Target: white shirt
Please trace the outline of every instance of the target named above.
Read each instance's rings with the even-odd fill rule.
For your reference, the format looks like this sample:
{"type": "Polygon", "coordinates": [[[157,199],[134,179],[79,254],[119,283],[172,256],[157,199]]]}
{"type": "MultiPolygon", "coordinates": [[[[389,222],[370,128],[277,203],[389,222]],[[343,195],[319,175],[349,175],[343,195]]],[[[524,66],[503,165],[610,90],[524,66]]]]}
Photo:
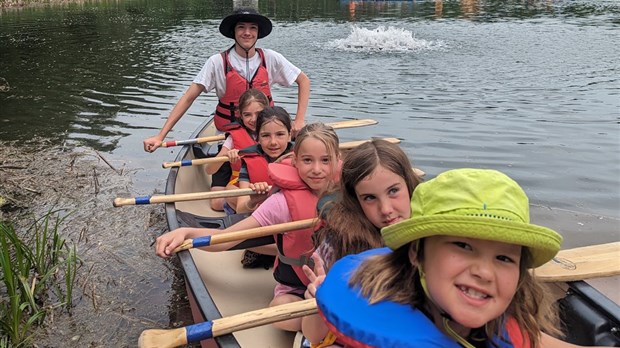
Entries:
{"type": "MultiPolygon", "coordinates": [[[[269,77],[269,85],[278,84],[285,87],[291,86],[295,81],[301,72],[301,70],[287,60],[284,56],[277,52],[269,49],[263,49],[265,56],[267,70],[269,77]]],[[[209,92],[214,89],[218,98],[222,98],[225,93],[226,83],[224,67],[222,56],[219,52],[208,59],[199,73],[194,79],[193,82],[204,86],[205,92],[209,92]]],[[[253,76],[260,63],[260,57],[258,53],[248,59],[250,75],[246,72],[246,58],[238,55],[233,48],[228,55],[231,66],[243,77],[253,76]]]]}

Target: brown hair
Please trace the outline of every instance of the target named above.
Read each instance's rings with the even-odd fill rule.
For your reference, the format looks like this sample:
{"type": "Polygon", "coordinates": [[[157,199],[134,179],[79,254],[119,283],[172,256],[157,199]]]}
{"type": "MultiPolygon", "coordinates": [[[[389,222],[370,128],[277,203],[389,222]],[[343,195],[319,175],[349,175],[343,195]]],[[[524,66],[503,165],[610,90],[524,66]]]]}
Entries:
{"type": "MultiPolygon", "coordinates": [[[[349,282],[349,286],[359,286],[362,294],[372,303],[387,300],[403,304],[408,304],[419,309],[426,310],[427,300],[420,282],[420,275],[413,261],[423,262],[424,242],[423,238],[416,247],[417,241],[411,242],[388,254],[374,256],[364,261],[354,273],[349,282]]],[[[520,276],[515,295],[503,315],[487,323],[484,328],[487,337],[499,336],[508,317],[514,317],[525,337],[529,338],[530,346],[535,347],[539,346],[542,331],[552,335],[559,335],[557,309],[552,305],[553,301],[546,286],[530,274],[528,268],[531,258],[528,248],[523,247],[520,268],[520,276]]]]}
{"type": "Polygon", "coordinates": [[[277,121],[281,123],[287,130],[290,135],[292,124],[291,119],[289,113],[282,107],[275,106],[273,107],[265,107],[258,115],[256,122],[256,139],[258,142],[258,137],[261,129],[263,125],[269,122],[273,121],[277,121]]]}
{"type": "Polygon", "coordinates": [[[237,122],[243,126],[247,128],[243,122],[242,117],[243,110],[249,106],[252,102],[256,102],[260,104],[264,108],[269,107],[269,101],[267,96],[260,90],[255,88],[247,89],[239,98],[237,122]]]}
{"type": "Polygon", "coordinates": [[[409,197],[421,180],[413,171],[411,164],[407,156],[399,146],[381,139],[373,139],[354,148],[347,152],[343,161],[340,185],[340,193],[337,200],[330,206],[324,207],[329,210],[325,217],[325,226],[317,231],[314,236],[315,247],[325,242],[329,243],[333,250],[332,260],[325,260],[328,267],[337,260],[346,255],[361,252],[369,249],[383,246],[383,241],[378,228],[371,223],[365,215],[359,202],[355,190],[357,184],[372,173],[377,167],[382,166],[404,179],[407,186],[409,197]]]}

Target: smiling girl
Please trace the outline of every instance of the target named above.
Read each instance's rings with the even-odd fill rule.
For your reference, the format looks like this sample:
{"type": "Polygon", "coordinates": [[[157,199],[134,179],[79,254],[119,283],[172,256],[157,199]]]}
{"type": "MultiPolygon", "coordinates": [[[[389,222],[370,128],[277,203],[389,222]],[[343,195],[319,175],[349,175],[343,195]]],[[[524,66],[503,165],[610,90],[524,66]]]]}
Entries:
{"type": "Polygon", "coordinates": [[[575,347],[550,336],[558,333],[557,318],[545,287],[528,271],[551,260],[560,249],[562,237],[553,230],[529,223],[529,199],[517,183],[497,170],[459,169],[446,172],[416,188],[412,196],[410,218],[381,229],[387,247],[345,257],[334,264],[317,293],[317,301],[321,314],[336,335],[350,346],[447,347],[575,347]]]}
{"type": "MultiPolygon", "coordinates": [[[[206,165],[205,170],[208,174],[212,175],[212,181],[211,191],[220,191],[226,189],[238,189],[236,185],[241,165],[239,154],[239,150],[256,144],[256,128],[258,115],[263,109],[269,105],[269,101],[266,95],[261,91],[257,89],[249,89],[240,96],[239,103],[239,116],[237,119],[236,127],[229,127],[228,134],[217,156],[229,156],[229,163],[213,163],[206,165]],[[223,165],[230,167],[226,170],[221,170],[223,165]]],[[[225,198],[217,198],[210,201],[211,208],[220,211],[224,209],[225,198]]]]}
{"type": "MultiPolygon", "coordinates": [[[[315,233],[314,237],[317,250],[313,257],[315,266],[313,271],[307,266],[303,267],[310,281],[305,297],[312,298],[324,278],[326,272],[335,261],[349,254],[357,253],[384,245],[380,232],[381,228],[409,218],[411,213],[410,202],[411,193],[422,180],[414,172],[407,156],[399,146],[380,139],[375,139],[348,151],[343,161],[339,195],[333,205],[326,204],[327,212],[324,219],[324,226],[315,233]]],[[[302,332],[311,344],[316,345],[322,342],[325,346],[334,342],[333,335],[327,337],[328,329],[318,314],[302,318],[302,332]]]]}
{"type": "MultiPolygon", "coordinates": [[[[334,129],[319,122],[303,127],[297,136],[290,162],[272,163],[268,165],[269,175],[279,191],[271,195],[248,217],[224,230],[200,228],[179,228],[156,238],[156,255],[167,259],[185,239],[241,230],[317,217],[316,207],[319,196],[332,189],[339,177],[339,141],[334,129]]],[[[301,267],[308,262],[313,251],[312,236],[313,228],[274,235],[278,253],[274,273],[277,283],[270,306],[302,300],[309,281],[301,267]]],[[[220,251],[235,248],[251,248],[259,252],[270,249],[258,247],[270,243],[263,238],[258,241],[253,240],[229,242],[200,248],[207,251],[220,251]]],[[[273,325],[284,330],[297,331],[301,329],[301,318],[279,322],[273,325]]]]}
{"type": "MultiPolygon", "coordinates": [[[[292,125],[290,116],[286,110],[280,107],[267,107],[259,112],[256,122],[256,139],[258,144],[253,147],[244,149],[239,172],[239,188],[251,188],[260,193],[265,193],[268,186],[272,184],[272,180],[267,176],[267,166],[292,150],[293,146],[291,142],[291,129],[292,125]]],[[[256,204],[252,204],[250,196],[226,198],[228,205],[238,213],[248,212],[256,209],[256,204]]]]}

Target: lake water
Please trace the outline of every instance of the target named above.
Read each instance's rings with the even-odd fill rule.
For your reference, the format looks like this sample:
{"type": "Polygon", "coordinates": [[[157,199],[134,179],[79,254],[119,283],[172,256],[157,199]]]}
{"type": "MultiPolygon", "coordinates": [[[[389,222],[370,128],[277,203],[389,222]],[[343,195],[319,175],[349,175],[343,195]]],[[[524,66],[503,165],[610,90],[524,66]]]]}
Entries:
{"type": "MultiPolygon", "coordinates": [[[[431,177],[447,169],[459,167],[487,167],[505,171],[523,185],[535,204],[620,218],[620,95],[619,90],[620,4],[615,1],[392,1],[388,2],[254,1],[274,22],[274,31],[257,45],[278,50],[311,77],[312,91],[307,120],[326,121],[348,118],[375,118],[381,125],[339,132],[344,140],[381,136],[397,136],[412,160],[431,177]]],[[[141,139],[155,133],[208,56],[232,44],[217,31],[220,18],[232,10],[232,2],[203,1],[153,2],[124,1],[5,10],[0,17],[0,139],[27,139],[35,135],[84,144],[109,153],[113,160],[139,169],[137,183],[143,193],[161,187],[166,174],[157,164],[172,158],[176,149],[147,154],[141,151],[141,139]]],[[[200,98],[168,137],[185,139],[214,107],[215,99],[213,93],[200,98]]],[[[275,88],[275,101],[294,112],[296,88],[275,88]]]]}
{"type": "MultiPolygon", "coordinates": [[[[260,40],[258,46],[276,49],[305,72],[313,82],[307,121],[333,121],[352,118],[372,118],[380,121],[377,126],[338,131],[344,141],[373,137],[399,137],[410,159],[431,178],[448,169],[460,167],[494,168],[506,172],[523,186],[535,207],[566,213],[571,222],[563,233],[569,246],[620,240],[620,1],[376,1],[260,0],[253,3],[275,23],[272,35],[260,40]],[[604,233],[578,234],[583,219],[605,220],[604,233]]],[[[25,140],[37,135],[57,141],[84,145],[101,151],[116,166],[135,170],[133,192],[119,192],[119,196],[148,194],[163,190],[166,173],[159,164],[173,159],[179,149],[159,149],[154,155],[143,152],[141,140],[158,132],[170,110],[209,57],[233,44],[216,30],[222,17],[232,11],[232,1],[120,1],[74,4],[18,9],[3,9],[0,16],[0,140],[25,140]]],[[[170,134],[169,139],[185,139],[214,110],[216,98],[203,94],[170,134]]],[[[274,88],[274,100],[290,111],[295,111],[296,88],[274,88]]]]}

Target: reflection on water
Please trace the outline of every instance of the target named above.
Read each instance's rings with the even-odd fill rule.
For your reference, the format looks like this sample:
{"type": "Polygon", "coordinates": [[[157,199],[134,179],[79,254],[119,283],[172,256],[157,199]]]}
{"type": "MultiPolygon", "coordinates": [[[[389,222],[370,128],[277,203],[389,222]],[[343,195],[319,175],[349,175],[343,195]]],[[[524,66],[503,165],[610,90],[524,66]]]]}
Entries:
{"type": "MultiPolygon", "coordinates": [[[[253,0],[274,22],[274,31],[258,45],[275,49],[304,70],[313,81],[308,120],[371,117],[380,121],[380,126],[340,132],[344,140],[373,136],[399,136],[410,157],[432,177],[445,169],[464,166],[489,167],[504,170],[525,185],[534,202],[548,206],[615,216],[620,216],[620,144],[617,46],[620,5],[614,1],[331,1],[253,0]]],[[[141,139],[154,134],[209,55],[219,52],[232,43],[216,31],[221,18],[232,10],[233,1],[159,1],[148,2],[124,1],[5,10],[0,17],[0,140],[25,139],[41,134],[61,142],[81,143],[110,153],[110,157],[130,161],[137,168],[141,194],[161,186],[166,173],[158,169],[160,163],[173,157],[176,149],[159,150],[155,155],[141,152],[141,139]]],[[[169,136],[178,140],[188,136],[216,104],[213,94],[201,97],[169,136]]],[[[278,103],[294,111],[296,88],[275,88],[274,94],[278,103]]]]}

